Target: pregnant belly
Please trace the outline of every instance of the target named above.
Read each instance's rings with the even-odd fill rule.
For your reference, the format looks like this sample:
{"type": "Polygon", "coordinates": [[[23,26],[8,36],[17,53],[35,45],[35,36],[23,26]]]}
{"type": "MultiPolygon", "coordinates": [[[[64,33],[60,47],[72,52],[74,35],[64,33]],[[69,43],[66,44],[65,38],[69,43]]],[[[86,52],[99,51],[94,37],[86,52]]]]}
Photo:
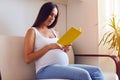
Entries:
{"type": "Polygon", "coordinates": [[[67,53],[66,53],[63,51],[59,49],[53,49],[55,50],[51,50],[49,51],[39,59],[35,62],[36,66],[36,72],[43,67],[54,64],[67,65],[69,64],[69,62],[68,58],[67,53]]]}
{"type": "Polygon", "coordinates": [[[59,49],[56,49],[48,51],[45,55],[40,58],[40,63],[43,64],[48,64],[46,65],[55,64],[67,65],[69,63],[67,54],[63,51],[59,49]]]}
{"type": "Polygon", "coordinates": [[[49,51],[47,54],[49,58],[53,63],[65,65],[68,64],[68,58],[67,53],[66,53],[63,51],[59,49],[56,49],[49,51]]]}

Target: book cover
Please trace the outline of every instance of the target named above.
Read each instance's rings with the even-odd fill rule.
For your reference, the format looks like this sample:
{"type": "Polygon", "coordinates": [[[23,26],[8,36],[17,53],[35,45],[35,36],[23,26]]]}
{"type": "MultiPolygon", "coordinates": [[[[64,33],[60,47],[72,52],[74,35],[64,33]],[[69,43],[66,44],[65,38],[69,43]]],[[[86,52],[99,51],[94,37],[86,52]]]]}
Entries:
{"type": "Polygon", "coordinates": [[[77,36],[80,36],[82,32],[82,30],[80,29],[76,29],[75,27],[71,27],[61,38],[56,42],[60,44],[63,46],[69,45],[77,38],[79,37],[77,36]]]}

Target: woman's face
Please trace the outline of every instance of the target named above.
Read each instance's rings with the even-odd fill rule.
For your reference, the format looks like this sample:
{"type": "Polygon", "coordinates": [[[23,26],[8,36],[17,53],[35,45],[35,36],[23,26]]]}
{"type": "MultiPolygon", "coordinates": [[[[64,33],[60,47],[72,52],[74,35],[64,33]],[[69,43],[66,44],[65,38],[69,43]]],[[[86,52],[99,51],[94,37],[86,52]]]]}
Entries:
{"type": "Polygon", "coordinates": [[[56,17],[58,12],[57,8],[54,8],[46,20],[45,19],[44,25],[49,26],[54,22],[55,18],[56,17]]]}

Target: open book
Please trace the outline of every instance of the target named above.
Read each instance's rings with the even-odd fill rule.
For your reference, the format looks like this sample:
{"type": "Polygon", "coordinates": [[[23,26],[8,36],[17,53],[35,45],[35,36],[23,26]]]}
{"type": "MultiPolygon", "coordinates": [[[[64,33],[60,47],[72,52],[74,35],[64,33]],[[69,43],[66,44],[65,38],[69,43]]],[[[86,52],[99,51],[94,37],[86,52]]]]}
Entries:
{"type": "Polygon", "coordinates": [[[71,27],[61,38],[56,42],[60,44],[63,46],[69,45],[77,38],[78,38],[79,35],[81,35],[82,31],[81,29],[76,29],[75,27],[71,27]]]}

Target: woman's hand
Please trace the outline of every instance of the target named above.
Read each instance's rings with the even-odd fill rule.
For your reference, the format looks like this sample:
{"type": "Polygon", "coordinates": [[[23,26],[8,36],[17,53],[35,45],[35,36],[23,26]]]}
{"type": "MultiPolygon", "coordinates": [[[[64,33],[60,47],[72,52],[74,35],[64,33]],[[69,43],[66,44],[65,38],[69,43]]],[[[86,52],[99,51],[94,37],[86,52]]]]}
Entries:
{"type": "Polygon", "coordinates": [[[70,50],[70,46],[72,45],[67,45],[69,46],[63,46],[62,49],[63,50],[66,52],[68,52],[70,50]]]}

